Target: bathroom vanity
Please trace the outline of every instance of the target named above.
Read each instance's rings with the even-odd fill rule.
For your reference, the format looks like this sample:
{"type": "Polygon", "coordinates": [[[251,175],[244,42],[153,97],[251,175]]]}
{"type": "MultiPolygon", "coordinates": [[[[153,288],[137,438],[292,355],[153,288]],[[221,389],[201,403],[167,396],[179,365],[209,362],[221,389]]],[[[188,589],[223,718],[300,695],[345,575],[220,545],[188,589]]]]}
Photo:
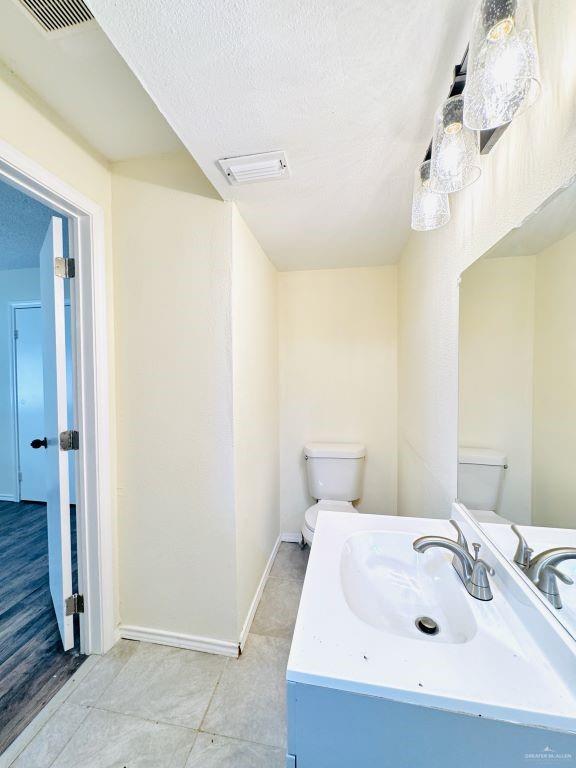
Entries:
{"type": "Polygon", "coordinates": [[[576,670],[572,640],[558,631],[554,618],[533,604],[522,580],[512,571],[462,507],[456,505],[453,511],[467,540],[481,543],[481,555],[495,572],[490,578],[492,600],[477,600],[469,594],[453,566],[451,552],[435,547],[418,555],[412,543],[421,536],[457,537],[449,520],[322,513],[310,559],[287,671],[288,735],[288,764],[303,768],[372,768],[442,768],[500,766],[507,768],[530,765],[530,755],[576,755],[576,670]]]}

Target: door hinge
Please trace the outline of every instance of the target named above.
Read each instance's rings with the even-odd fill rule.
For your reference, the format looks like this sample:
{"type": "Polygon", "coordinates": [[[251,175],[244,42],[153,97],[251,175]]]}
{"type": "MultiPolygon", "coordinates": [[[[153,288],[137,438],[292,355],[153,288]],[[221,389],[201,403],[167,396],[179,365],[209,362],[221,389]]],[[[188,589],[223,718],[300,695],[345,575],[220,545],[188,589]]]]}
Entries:
{"type": "Polygon", "coordinates": [[[66,598],[65,603],[65,610],[67,616],[79,614],[84,612],[84,596],[77,593],[73,593],[70,597],[66,598]]]}
{"type": "Polygon", "coordinates": [[[23,477],[22,471],[18,471],[18,480],[21,484],[23,477]]]}
{"type": "Polygon", "coordinates": [[[18,340],[19,336],[19,332],[18,329],[14,329],[14,339],[17,340],[18,340]]]}
{"type": "Polygon", "coordinates": [[[55,276],[66,279],[74,278],[76,273],[75,266],[75,258],[68,258],[56,257],[54,261],[55,271],[55,276]]]}
{"type": "Polygon", "coordinates": [[[67,430],[60,433],[59,438],[60,449],[64,451],[79,450],[79,432],[75,430],[67,430]]]}

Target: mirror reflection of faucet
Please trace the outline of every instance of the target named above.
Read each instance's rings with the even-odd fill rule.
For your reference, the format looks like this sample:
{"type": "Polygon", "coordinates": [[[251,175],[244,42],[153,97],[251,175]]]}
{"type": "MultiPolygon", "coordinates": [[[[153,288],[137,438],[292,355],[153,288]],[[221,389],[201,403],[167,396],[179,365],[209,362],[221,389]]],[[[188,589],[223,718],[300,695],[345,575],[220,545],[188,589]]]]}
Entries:
{"type": "Polygon", "coordinates": [[[518,544],[513,558],[516,565],[524,571],[528,577],[556,609],[562,609],[562,603],[558,586],[558,579],[568,585],[573,585],[574,581],[556,567],[566,560],[576,559],[576,547],[563,547],[548,549],[533,557],[533,549],[529,547],[525,538],[517,526],[512,524],[511,529],[518,538],[518,544]]]}
{"type": "Polygon", "coordinates": [[[488,601],[493,598],[488,577],[494,575],[494,569],[478,556],[481,545],[473,542],[474,556],[470,553],[466,539],[460,527],[454,520],[449,520],[458,533],[458,541],[439,536],[426,536],[416,539],[413,543],[413,549],[420,554],[433,547],[437,547],[447,549],[453,553],[452,564],[462,582],[471,596],[479,600],[488,601]]]}

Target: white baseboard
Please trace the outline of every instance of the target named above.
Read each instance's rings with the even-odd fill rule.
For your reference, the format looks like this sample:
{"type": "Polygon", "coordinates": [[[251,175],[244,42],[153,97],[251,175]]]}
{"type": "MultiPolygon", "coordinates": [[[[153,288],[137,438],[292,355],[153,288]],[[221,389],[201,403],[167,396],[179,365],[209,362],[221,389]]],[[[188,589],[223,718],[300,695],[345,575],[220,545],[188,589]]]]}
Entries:
{"type": "Polygon", "coordinates": [[[209,638],[175,633],[149,628],[130,625],[119,625],[119,636],[124,639],[135,640],[234,657],[238,656],[245,644],[279,547],[282,541],[300,542],[300,533],[296,534],[284,534],[280,535],[274,545],[251,604],[240,635],[239,643],[209,638]]]}
{"type": "Polygon", "coordinates": [[[277,553],[282,539],[280,535],[276,541],[261,578],[255,594],[249,609],[248,614],[241,631],[239,645],[242,652],[246,641],[256,612],[277,553]]]}
{"type": "Polygon", "coordinates": [[[285,532],[281,534],[281,541],[291,543],[300,543],[302,535],[301,532],[285,532]]]}
{"type": "Polygon", "coordinates": [[[147,642],[226,656],[237,657],[239,653],[238,643],[216,639],[177,633],[130,625],[120,625],[119,631],[122,638],[147,642]]]}
{"type": "Polygon", "coordinates": [[[8,494],[0,493],[0,501],[15,502],[17,501],[16,497],[12,494],[8,494]]]}

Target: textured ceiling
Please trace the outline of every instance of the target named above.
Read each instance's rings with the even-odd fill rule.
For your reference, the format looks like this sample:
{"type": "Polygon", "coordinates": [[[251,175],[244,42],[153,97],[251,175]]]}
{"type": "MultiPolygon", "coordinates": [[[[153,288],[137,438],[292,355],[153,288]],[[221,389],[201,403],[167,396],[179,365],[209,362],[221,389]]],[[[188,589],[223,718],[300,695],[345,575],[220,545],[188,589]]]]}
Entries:
{"type": "Polygon", "coordinates": [[[0,270],[34,268],[39,266],[39,252],[46,234],[50,218],[54,214],[50,209],[3,182],[0,182],[0,270]]]}
{"type": "Polygon", "coordinates": [[[96,18],[223,198],[235,200],[258,239],[279,269],[298,269],[395,263],[409,234],[412,173],[428,147],[434,110],[448,91],[454,65],[461,59],[468,39],[473,0],[233,0],[224,3],[210,0],[87,0],[96,18]],[[215,165],[220,157],[286,149],[292,174],[289,180],[231,188],[215,165]]]}
{"type": "Polygon", "coordinates": [[[110,160],[121,160],[138,156],[181,149],[181,144],[154,104],[95,21],[61,33],[47,35],[16,0],[0,0],[0,59],[11,69],[93,147],[110,160]]]}

